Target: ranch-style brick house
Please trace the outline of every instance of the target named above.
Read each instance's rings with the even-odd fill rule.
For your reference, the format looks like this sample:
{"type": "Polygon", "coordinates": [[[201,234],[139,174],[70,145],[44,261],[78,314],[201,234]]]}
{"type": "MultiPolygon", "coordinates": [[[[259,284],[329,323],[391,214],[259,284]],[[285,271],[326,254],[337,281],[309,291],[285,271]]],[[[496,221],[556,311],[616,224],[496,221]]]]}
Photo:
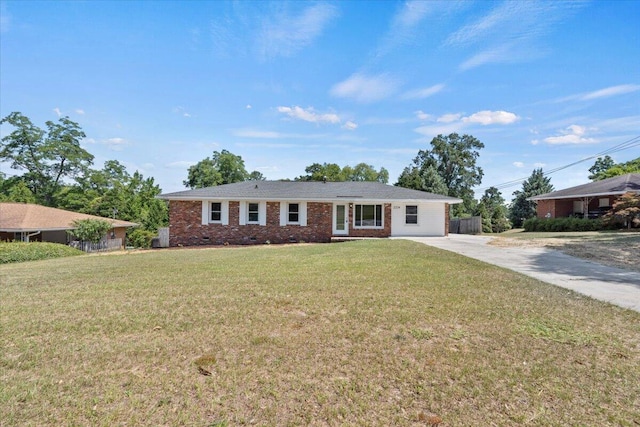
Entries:
{"type": "Polygon", "coordinates": [[[169,246],[220,245],[233,245],[302,242],[330,242],[335,239],[370,237],[412,236],[444,236],[448,235],[449,208],[451,204],[462,203],[461,199],[393,186],[375,182],[310,182],[288,181],[249,181],[164,194],[158,197],[169,201],[169,246]]]}
{"type": "Polygon", "coordinates": [[[640,174],[632,173],[592,182],[528,198],[528,200],[537,201],[537,218],[557,218],[573,216],[588,218],[596,218],[609,211],[617,198],[628,192],[640,193],[640,174]]]}

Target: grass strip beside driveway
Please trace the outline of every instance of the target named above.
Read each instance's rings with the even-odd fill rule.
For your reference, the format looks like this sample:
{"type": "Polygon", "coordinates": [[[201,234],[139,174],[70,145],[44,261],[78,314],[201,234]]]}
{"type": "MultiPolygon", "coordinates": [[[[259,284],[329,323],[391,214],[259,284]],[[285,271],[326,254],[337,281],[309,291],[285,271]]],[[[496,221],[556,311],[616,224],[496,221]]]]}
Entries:
{"type": "Polygon", "coordinates": [[[443,425],[634,425],[640,422],[640,315],[492,266],[417,243],[398,239],[332,244],[172,250],[113,256],[84,256],[0,266],[0,418],[2,425],[324,425],[423,425],[435,417],[443,418],[443,425]]]}

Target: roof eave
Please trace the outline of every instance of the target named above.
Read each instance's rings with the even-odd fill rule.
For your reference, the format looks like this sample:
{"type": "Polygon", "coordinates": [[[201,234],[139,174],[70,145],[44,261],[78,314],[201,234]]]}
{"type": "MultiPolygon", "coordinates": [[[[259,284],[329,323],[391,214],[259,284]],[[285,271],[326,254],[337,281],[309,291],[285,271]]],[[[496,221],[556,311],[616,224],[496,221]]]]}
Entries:
{"type": "Polygon", "coordinates": [[[584,194],[579,194],[560,196],[544,196],[546,195],[535,196],[525,199],[531,201],[548,200],[570,199],[575,198],[596,197],[600,196],[621,195],[625,194],[629,192],[638,192],[634,190],[627,190],[621,191],[607,192],[584,194]]]}
{"type": "Polygon", "coordinates": [[[463,203],[463,199],[449,198],[420,199],[414,198],[397,198],[392,199],[386,198],[363,198],[356,196],[339,196],[328,198],[316,198],[288,197],[284,198],[280,197],[235,197],[205,196],[195,197],[165,196],[159,198],[170,201],[223,201],[227,200],[238,201],[283,201],[288,202],[292,201],[299,202],[353,202],[357,201],[364,202],[376,202],[391,203],[395,202],[412,203],[443,203],[456,204],[463,203]]]}

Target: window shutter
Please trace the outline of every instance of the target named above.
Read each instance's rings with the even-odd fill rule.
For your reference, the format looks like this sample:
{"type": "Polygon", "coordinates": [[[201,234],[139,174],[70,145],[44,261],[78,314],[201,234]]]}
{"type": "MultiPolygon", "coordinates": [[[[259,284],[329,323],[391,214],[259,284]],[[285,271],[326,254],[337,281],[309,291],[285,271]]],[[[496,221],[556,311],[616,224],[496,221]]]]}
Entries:
{"type": "Polygon", "coordinates": [[[258,212],[259,216],[259,225],[264,226],[266,226],[266,217],[267,211],[266,206],[266,202],[259,202],[258,212]]]}
{"type": "Polygon", "coordinates": [[[203,200],[202,203],[201,225],[207,225],[209,222],[209,209],[210,203],[207,201],[203,200]]]}
{"type": "Polygon", "coordinates": [[[222,225],[229,225],[229,202],[224,200],[221,204],[221,219],[222,225]]]}
{"type": "Polygon", "coordinates": [[[299,205],[299,220],[300,226],[307,226],[307,202],[300,202],[299,205]]]}
{"type": "Polygon", "coordinates": [[[247,213],[247,202],[240,202],[239,205],[239,225],[246,225],[247,213]]]}
{"type": "Polygon", "coordinates": [[[288,203],[284,202],[280,202],[280,226],[285,226],[287,223],[288,207],[288,203]]]}

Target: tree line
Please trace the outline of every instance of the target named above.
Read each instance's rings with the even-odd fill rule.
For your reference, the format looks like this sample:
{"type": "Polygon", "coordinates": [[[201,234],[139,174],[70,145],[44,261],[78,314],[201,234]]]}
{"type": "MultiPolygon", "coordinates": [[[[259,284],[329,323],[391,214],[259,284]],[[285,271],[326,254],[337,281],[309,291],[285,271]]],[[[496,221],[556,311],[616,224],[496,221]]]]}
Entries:
{"type": "Polygon", "coordinates": [[[0,172],[0,201],[8,201],[39,204],[88,214],[134,222],[141,226],[128,231],[129,240],[145,247],[160,226],[168,225],[168,209],[165,202],[156,198],[162,191],[151,176],[146,178],[137,170],[131,175],[118,160],[106,160],[102,169],[93,169],[94,156],[79,145],[86,135],[78,124],[65,117],[60,118],[58,122],[46,121],[45,130],[33,124],[29,118],[16,111],[0,121],[0,125],[10,125],[14,130],[2,138],[0,145],[0,161],[9,163],[12,169],[23,171],[22,175],[7,177],[0,172]]]}
{"type": "MultiPolygon", "coordinates": [[[[143,234],[148,241],[158,228],[168,224],[168,211],[166,202],[155,198],[162,192],[152,177],[145,178],[138,170],[131,174],[116,160],[107,160],[101,169],[92,169],[94,157],[79,145],[86,135],[78,124],[65,117],[55,122],[47,121],[45,130],[35,126],[30,119],[15,111],[1,120],[0,124],[13,126],[13,131],[2,138],[0,145],[0,161],[9,163],[13,169],[24,171],[22,175],[7,178],[0,172],[0,201],[9,201],[34,203],[85,213],[135,222],[142,226],[131,233],[143,234]]],[[[419,151],[414,159],[402,172],[394,185],[462,199],[463,203],[452,206],[452,217],[482,216],[483,232],[502,232],[512,227],[521,227],[524,220],[535,216],[535,202],[527,201],[529,197],[553,191],[554,187],[542,169],[534,169],[530,177],[522,183],[522,188],[513,192],[513,202],[508,206],[501,192],[495,187],[489,187],[479,199],[475,200],[473,188],[481,184],[484,173],[477,163],[483,143],[471,135],[452,134],[433,137],[429,148],[419,151]]],[[[222,149],[189,167],[183,185],[192,189],[246,181],[266,179],[260,171],[247,172],[242,157],[222,149]]],[[[389,173],[383,166],[379,169],[365,163],[341,166],[334,163],[313,163],[305,168],[305,174],[294,178],[295,181],[362,181],[389,182],[389,173]]],[[[640,158],[618,165],[608,156],[598,158],[590,170],[590,179],[596,180],[633,172],[640,172],[640,158]]]]}

